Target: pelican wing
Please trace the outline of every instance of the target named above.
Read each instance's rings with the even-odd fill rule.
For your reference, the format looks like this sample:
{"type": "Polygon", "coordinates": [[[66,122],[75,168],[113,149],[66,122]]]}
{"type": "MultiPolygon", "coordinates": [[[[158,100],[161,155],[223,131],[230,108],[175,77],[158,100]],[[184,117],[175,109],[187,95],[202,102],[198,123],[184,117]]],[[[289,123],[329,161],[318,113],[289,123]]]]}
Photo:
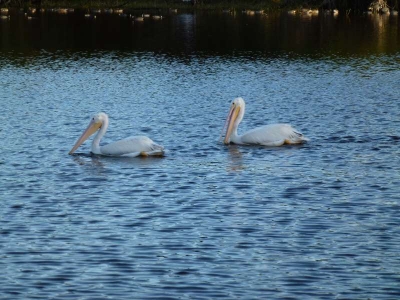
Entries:
{"type": "Polygon", "coordinates": [[[241,142],[245,144],[258,144],[268,146],[279,146],[285,144],[296,144],[301,143],[307,139],[300,133],[294,129],[291,125],[287,124],[271,124],[256,128],[245,133],[241,137],[241,142]]]}
{"type": "Polygon", "coordinates": [[[132,155],[136,156],[142,153],[147,153],[156,151],[157,152],[162,153],[163,147],[155,143],[149,138],[145,136],[132,136],[106,145],[101,147],[101,152],[103,155],[118,156],[128,155],[132,155]]]}

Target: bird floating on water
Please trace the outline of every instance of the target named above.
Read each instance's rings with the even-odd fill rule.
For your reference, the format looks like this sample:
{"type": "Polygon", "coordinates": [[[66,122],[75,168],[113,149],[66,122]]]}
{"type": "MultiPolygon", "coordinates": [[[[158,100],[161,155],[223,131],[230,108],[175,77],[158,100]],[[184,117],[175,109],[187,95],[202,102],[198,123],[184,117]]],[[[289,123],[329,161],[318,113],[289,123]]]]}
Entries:
{"type": "Polygon", "coordinates": [[[93,116],[88,126],[68,154],[73,154],[80,145],[93,134],[97,131],[97,134],[93,140],[91,148],[91,152],[94,154],[109,156],[122,156],[126,157],[147,156],[151,155],[160,156],[164,155],[164,147],[155,143],[149,138],[145,136],[132,136],[100,147],[100,142],[107,130],[109,122],[108,115],[102,112],[101,112],[93,116]]]}
{"type": "Polygon", "coordinates": [[[239,125],[243,118],[245,111],[245,101],[240,97],[233,100],[224,128],[227,126],[224,142],[226,144],[232,143],[237,144],[255,144],[269,146],[280,146],[286,144],[300,144],[308,140],[305,136],[288,124],[273,124],[262,126],[246,132],[242,135],[238,135],[237,130],[239,125]]]}
{"type": "Polygon", "coordinates": [[[144,19],[143,15],[139,17],[135,17],[134,20],[134,21],[139,22],[143,22],[144,20],[144,19]]]}

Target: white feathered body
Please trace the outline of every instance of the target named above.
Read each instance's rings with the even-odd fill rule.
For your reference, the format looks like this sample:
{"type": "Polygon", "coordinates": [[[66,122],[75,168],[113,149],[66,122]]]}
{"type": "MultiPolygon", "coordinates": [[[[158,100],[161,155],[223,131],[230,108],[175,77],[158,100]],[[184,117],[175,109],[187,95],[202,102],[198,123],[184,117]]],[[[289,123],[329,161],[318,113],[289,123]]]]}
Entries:
{"type": "Polygon", "coordinates": [[[145,136],[133,136],[107,144],[108,145],[100,146],[100,142],[107,130],[109,122],[107,114],[101,112],[93,116],[88,126],[81,136],[77,141],[69,153],[73,154],[76,149],[87,139],[93,134],[98,132],[93,140],[91,148],[91,152],[98,155],[115,156],[124,156],[133,157],[141,155],[143,156],[154,155],[164,155],[164,150],[163,146],[157,144],[149,138],[145,136]]]}
{"type": "Polygon", "coordinates": [[[136,156],[143,152],[147,153],[151,153],[155,151],[163,152],[164,147],[159,145],[154,142],[149,138],[145,136],[132,136],[127,138],[99,147],[100,153],[98,151],[95,145],[92,144],[92,152],[95,154],[100,154],[105,155],[112,156],[136,156]]]}
{"type": "Polygon", "coordinates": [[[227,128],[224,141],[225,144],[233,143],[238,144],[255,144],[269,146],[280,146],[286,144],[299,144],[308,140],[304,135],[288,124],[272,124],[259,127],[246,132],[242,135],[238,135],[238,127],[243,118],[245,111],[245,101],[240,97],[233,100],[226,122],[227,128]]]}
{"type": "Polygon", "coordinates": [[[256,144],[268,146],[280,146],[284,144],[297,144],[302,143],[307,140],[302,134],[294,129],[291,125],[287,124],[270,124],[253,129],[246,132],[242,135],[232,134],[231,139],[232,142],[238,144],[256,144]]]}

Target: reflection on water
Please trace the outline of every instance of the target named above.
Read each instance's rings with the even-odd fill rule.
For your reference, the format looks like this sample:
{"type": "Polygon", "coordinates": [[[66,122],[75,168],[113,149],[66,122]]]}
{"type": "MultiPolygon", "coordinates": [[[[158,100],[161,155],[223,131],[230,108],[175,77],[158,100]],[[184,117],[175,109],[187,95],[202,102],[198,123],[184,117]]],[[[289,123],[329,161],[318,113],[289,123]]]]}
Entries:
{"type": "Polygon", "coordinates": [[[121,168],[134,168],[151,167],[155,167],[159,165],[162,161],[163,157],[138,157],[135,159],[124,157],[109,157],[90,154],[79,153],[72,155],[73,161],[78,165],[82,166],[86,170],[95,174],[102,175],[106,175],[109,170],[109,166],[115,166],[121,168]]]}
{"type": "Polygon", "coordinates": [[[308,17],[281,15],[256,16],[203,13],[165,14],[161,22],[146,19],[140,26],[115,14],[86,19],[82,11],[71,14],[43,13],[30,20],[17,12],[10,13],[10,19],[0,22],[0,101],[2,105],[0,140],[0,294],[7,299],[105,299],[379,299],[398,298],[400,228],[399,224],[400,184],[400,105],[398,87],[400,80],[397,19],[380,16],[338,17],[321,15],[308,17]],[[238,133],[269,123],[291,123],[311,139],[306,145],[289,147],[227,146],[217,141],[230,103],[238,95],[246,100],[246,114],[238,133]],[[90,155],[90,141],[86,141],[72,157],[68,152],[87,123],[87,118],[100,111],[108,112],[112,121],[103,143],[133,135],[146,135],[165,146],[168,154],[162,158],[119,158],[90,155]]]}
{"type": "Polygon", "coordinates": [[[59,15],[55,11],[36,14],[33,19],[28,19],[23,13],[13,10],[10,14],[10,19],[0,21],[1,38],[0,47],[1,52],[14,52],[14,55],[24,52],[34,56],[39,49],[53,52],[61,49],[70,51],[103,50],[121,50],[152,51],[158,53],[188,54],[202,52],[200,53],[236,54],[247,50],[272,53],[278,51],[301,53],[319,53],[323,52],[332,54],[343,53],[351,54],[358,53],[363,54],[367,53],[396,52],[399,46],[398,35],[398,17],[378,14],[358,16],[335,16],[331,14],[312,15],[308,14],[299,15],[281,14],[260,15],[234,14],[223,14],[203,12],[178,14],[166,12],[162,20],[146,18],[144,22],[135,23],[130,15],[139,15],[141,11],[131,11],[121,16],[117,14],[98,14],[96,19],[85,17],[85,11],[59,15]]]}
{"type": "Polygon", "coordinates": [[[375,14],[371,15],[367,15],[373,24],[373,29],[377,38],[377,51],[382,52],[386,50],[388,45],[394,41],[399,42],[398,27],[398,18],[387,14],[375,14]]]}
{"type": "Polygon", "coordinates": [[[229,166],[229,170],[234,171],[240,171],[244,169],[245,169],[244,163],[243,161],[243,157],[242,153],[240,149],[241,147],[237,145],[229,145],[228,147],[229,155],[229,159],[230,163],[229,166]]]}
{"type": "Polygon", "coordinates": [[[100,158],[94,155],[73,155],[73,161],[79,165],[84,166],[88,165],[88,168],[86,169],[92,170],[96,170],[96,174],[97,172],[99,174],[104,172],[104,165],[101,161],[100,158]]]}

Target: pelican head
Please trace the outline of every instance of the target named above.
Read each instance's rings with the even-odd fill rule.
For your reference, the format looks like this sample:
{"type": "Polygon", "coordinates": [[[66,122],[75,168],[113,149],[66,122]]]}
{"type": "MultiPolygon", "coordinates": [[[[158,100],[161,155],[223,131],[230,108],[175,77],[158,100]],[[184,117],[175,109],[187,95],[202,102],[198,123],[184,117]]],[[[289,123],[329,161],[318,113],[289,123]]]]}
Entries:
{"type": "Polygon", "coordinates": [[[70,151],[69,154],[73,154],[80,145],[98,130],[102,127],[104,122],[108,121],[108,117],[106,113],[101,112],[93,116],[88,126],[84,132],[82,134],[73,147],[70,151]]]}
{"type": "Polygon", "coordinates": [[[233,100],[229,113],[226,120],[227,128],[224,141],[224,144],[228,144],[230,143],[230,139],[233,132],[236,132],[237,128],[243,117],[245,109],[245,102],[243,98],[239,97],[233,100]]]}

